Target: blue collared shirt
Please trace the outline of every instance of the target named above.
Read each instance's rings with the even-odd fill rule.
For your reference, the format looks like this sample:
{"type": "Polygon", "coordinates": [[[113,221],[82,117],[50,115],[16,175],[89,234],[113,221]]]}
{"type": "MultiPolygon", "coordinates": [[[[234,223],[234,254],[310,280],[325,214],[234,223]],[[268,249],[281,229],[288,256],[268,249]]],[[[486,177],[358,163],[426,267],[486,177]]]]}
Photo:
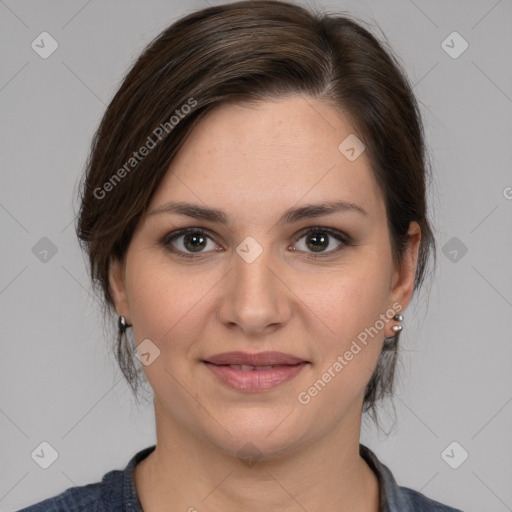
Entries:
{"type": "MultiPolygon", "coordinates": [[[[18,511],[19,512],[143,512],[136,490],[134,476],[134,467],[155,449],[156,444],[140,451],[133,456],[124,470],[114,470],[106,473],[100,482],[70,488],[60,494],[18,511]]],[[[368,448],[360,443],[360,454],[367,462],[378,478],[380,502],[379,512],[463,512],[458,509],[453,508],[432,500],[418,492],[407,488],[398,486],[390,470],[378,460],[376,455],[368,448]]]]}

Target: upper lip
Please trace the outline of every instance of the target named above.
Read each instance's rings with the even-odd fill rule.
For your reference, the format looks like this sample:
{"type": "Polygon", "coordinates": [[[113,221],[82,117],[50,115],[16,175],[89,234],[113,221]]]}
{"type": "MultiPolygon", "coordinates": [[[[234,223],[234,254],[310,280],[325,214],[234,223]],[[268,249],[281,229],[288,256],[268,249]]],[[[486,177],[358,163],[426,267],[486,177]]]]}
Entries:
{"type": "Polygon", "coordinates": [[[237,365],[260,366],[289,365],[293,365],[307,361],[299,357],[284,353],[274,351],[270,351],[257,353],[250,353],[238,351],[236,352],[226,352],[207,357],[203,361],[215,364],[216,365],[237,365]]]}

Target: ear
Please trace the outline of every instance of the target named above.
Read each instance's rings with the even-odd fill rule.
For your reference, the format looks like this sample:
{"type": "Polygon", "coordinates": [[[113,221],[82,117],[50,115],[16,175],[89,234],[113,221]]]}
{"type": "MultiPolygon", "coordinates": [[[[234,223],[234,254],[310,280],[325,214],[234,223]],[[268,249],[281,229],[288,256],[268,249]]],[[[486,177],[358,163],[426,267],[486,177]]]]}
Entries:
{"type": "Polygon", "coordinates": [[[129,307],[127,297],[125,282],[125,267],[124,262],[116,258],[111,258],[109,266],[109,283],[112,295],[118,316],[124,316],[129,324],[130,322],[129,307]]]}
{"type": "Polygon", "coordinates": [[[408,229],[409,239],[408,244],[404,252],[401,268],[396,269],[393,275],[391,283],[391,301],[399,303],[402,307],[402,311],[406,309],[412,297],[413,293],[421,236],[421,230],[418,222],[411,222],[408,229]]]}

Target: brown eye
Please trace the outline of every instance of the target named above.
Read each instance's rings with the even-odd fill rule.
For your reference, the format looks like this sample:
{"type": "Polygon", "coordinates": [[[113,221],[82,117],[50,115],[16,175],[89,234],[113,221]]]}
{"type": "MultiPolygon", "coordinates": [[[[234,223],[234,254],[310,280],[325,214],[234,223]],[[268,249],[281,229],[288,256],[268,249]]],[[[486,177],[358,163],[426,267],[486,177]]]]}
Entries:
{"type": "Polygon", "coordinates": [[[329,255],[337,251],[350,244],[346,238],[338,231],[327,228],[315,228],[309,230],[303,234],[299,240],[305,239],[304,244],[296,244],[296,250],[313,253],[312,256],[329,255]]]}
{"type": "Polygon", "coordinates": [[[166,247],[173,253],[179,256],[188,257],[194,257],[194,254],[202,254],[216,250],[217,244],[202,230],[194,228],[187,228],[189,229],[180,230],[173,232],[165,236],[161,241],[162,246],[166,247]]]}
{"type": "MultiPolygon", "coordinates": [[[[186,228],[169,233],[161,239],[160,244],[178,257],[191,258],[198,257],[219,250],[217,245],[212,238],[205,230],[196,228],[186,228]]],[[[316,227],[308,230],[300,237],[299,241],[305,238],[305,242],[296,243],[295,250],[307,253],[310,257],[319,257],[332,255],[347,246],[353,245],[349,237],[338,231],[330,228],[324,228],[316,227]],[[303,247],[299,247],[302,243],[303,247]]]]}
{"type": "Polygon", "coordinates": [[[306,240],[306,244],[309,248],[315,252],[320,252],[325,250],[329,245],[329,235],[322,233],[312,233],[307,235],[306,240]]]}
{"type": "Polygon", "coordinates": [[[183,236],[183,244],[186,249],[193,252],[198,252],[202,250],[206,245],[207,237],[206,237],[199,233],[189,233],[184,235],[183,236]]]}

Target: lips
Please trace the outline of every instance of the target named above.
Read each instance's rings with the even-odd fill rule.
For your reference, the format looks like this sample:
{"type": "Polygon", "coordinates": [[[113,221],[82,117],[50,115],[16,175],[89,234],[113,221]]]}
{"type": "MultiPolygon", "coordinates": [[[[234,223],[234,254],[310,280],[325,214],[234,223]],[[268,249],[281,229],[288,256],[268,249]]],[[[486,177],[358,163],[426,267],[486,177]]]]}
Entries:
{"type": "Polygon", "coordinates": [[[209,357],[201,361],[205,367],[225,385],[237,391],[254,393],[268,391],[297,377],[309,363],[299,357],[279,352],[263,352],[254,354],[242,352],[227,352],[209,357]]]}
{"type": "Polygon", "coordinates": [[[308,362],[299,357],[284,353],[272,351],[257,353],[248,353],[247,352],[227,352],[218,354],[205,358],[204,362],[220,366],[229,366],[234,369],[247,371],[254,370],[267,370],[277,366],[291,366],[308,362]]]}

